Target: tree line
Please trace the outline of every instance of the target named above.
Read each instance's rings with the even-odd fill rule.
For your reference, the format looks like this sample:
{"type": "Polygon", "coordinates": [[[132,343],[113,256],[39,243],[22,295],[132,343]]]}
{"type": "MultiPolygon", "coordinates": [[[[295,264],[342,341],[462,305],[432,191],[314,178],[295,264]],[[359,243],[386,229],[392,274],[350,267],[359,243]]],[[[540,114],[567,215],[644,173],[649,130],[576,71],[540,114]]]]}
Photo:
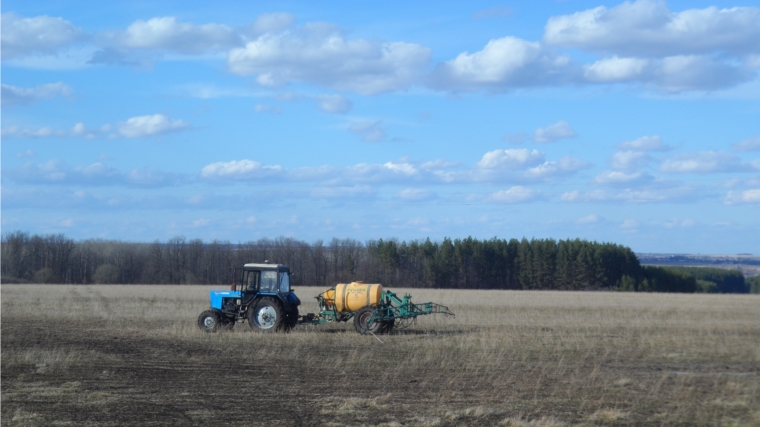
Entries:
{"type": "Polygon", "coordinates": [[[293,273],[292,286],[328,286],[358,280],[398,287],[473,289],[596,290],[603,289],[646,292],[748,292],[742,273],[702,275],[697,279],[694,272],[668,268],[641,266],[632,249],[621,245],[580,240],[528,239],[445,239],[441,241],[381,239],[364,242],[353,239],[318,240],[310,243],[286,237],[260,239],[242,243],[216,240],[209,242],[181,237],[147,243],[94,239],[76,241],[61,234],[38,235],[14,230],[2,235],[2,283],[136,284],[229,284],[232,280],[232,269],[251,262],[269,262],[289,265],[293,273]]]}

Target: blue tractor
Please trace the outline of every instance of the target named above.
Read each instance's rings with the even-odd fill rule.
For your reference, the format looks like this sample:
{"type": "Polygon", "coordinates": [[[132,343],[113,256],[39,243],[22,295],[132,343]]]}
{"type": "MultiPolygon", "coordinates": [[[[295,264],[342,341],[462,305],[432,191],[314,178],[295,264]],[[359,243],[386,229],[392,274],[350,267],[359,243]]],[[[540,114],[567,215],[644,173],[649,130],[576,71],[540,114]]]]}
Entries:
{"type": "Polygon", "coordinates": [[[241,278],[236,268],[231,291],[210,291],[211,307],[198,317],[198,327],[205,332],[215,332],[220,329],[232,330],[236,323],[247,321],[252,330],[260,332],[278,332],[291,330],[299,320],[298,307],[301,302],[290,287],[290,271],[287,265],[263,263],[244,264],[241,278]]]}

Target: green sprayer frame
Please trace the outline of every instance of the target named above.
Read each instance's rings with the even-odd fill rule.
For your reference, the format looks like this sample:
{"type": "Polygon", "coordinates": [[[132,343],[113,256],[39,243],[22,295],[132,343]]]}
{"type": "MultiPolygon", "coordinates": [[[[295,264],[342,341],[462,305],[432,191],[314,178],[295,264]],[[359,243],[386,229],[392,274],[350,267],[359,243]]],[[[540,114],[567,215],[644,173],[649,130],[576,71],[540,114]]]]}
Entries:
{"type": "MultiPolygon", "coordinates": [[[[416,304],[411,302],[411,295],[407,294],[400,298],[393,291],[383,290],[380,302],[375,306],[376,310],[367,322],[368,328],[377,322],[413,320],[422,315],[436,314],[455,315],[445,306],[431,302],[416,304]]],[[[333,304],[327,301],[334,301],[324,298],[325,291],[316,297],[320,308],[319,314],[311,314],[300,316],[299,323],[314,324],[349,321],[357,312],[338,312],[333,304]]],[[[336,290],[332,288],[328,290],[336,290]]]]}

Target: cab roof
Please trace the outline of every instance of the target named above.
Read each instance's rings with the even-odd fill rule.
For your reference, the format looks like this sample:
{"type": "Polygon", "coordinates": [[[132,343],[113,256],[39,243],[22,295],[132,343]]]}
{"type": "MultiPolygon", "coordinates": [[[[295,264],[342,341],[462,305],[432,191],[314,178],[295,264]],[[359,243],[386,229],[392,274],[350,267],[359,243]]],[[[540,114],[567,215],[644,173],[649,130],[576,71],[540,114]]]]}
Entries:
{"type": "Polygon", "coordinates": [[[262,269],[283,270],[289,270],[287,265],[278,264],[258,263],[248,263],[244,264],[244,268],[249,269],[262,269]]]}

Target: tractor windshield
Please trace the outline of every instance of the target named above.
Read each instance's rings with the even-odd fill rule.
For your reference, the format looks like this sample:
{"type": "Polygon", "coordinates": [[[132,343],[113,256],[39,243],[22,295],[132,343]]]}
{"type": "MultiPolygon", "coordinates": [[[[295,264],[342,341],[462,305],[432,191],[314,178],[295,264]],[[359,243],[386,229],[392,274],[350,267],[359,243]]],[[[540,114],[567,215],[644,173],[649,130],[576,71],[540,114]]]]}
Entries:
{"type": "Polygon", "coordinates": [[[280,272],[280,292],[282,293],[286,293],[290,292],[289,273],[287,272],[280,272]]]}
{"type": "Polygon", "coordinates": [[[261,279],[259,291],[262,292],[277,292],[277,281],[278,283],[277,271],[265,270],[261,272],[261,279]]]}

